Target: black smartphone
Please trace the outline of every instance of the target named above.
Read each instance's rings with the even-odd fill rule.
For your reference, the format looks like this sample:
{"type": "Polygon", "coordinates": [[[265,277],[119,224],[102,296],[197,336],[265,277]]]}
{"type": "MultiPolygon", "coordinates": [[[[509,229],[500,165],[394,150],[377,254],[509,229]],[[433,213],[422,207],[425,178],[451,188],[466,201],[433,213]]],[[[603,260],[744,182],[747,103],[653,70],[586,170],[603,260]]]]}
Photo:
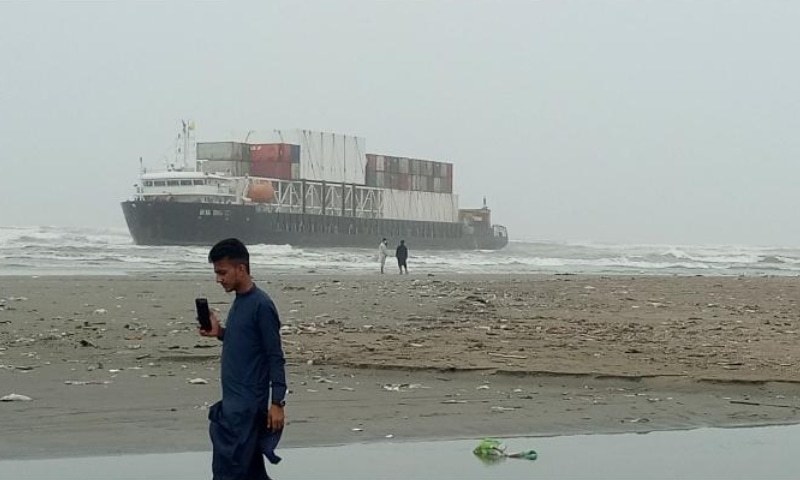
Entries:
{"type": "Polygon", "coordinates": [[[196,298],[195,302],[197,314],[197,319],[200,325],[202,330],[209,331],[213,328],[212,327],[210,317],[210,312],[208,302],[206,298],[196,298]]]}

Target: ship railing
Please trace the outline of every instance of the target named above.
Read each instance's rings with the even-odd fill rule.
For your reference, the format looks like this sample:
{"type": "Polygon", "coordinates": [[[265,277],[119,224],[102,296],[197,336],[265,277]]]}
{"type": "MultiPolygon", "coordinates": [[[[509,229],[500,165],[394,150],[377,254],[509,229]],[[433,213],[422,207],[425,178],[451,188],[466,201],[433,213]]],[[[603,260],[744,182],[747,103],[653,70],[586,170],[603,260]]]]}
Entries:
{"type": "Polygon", "coordinates": [[[381,218],[383,213],[382,190],[355,184],[334,183],[319,181],[269,179],[273,186],[275,193],[271,211],[337,216],[343,216],[381,218]]]}

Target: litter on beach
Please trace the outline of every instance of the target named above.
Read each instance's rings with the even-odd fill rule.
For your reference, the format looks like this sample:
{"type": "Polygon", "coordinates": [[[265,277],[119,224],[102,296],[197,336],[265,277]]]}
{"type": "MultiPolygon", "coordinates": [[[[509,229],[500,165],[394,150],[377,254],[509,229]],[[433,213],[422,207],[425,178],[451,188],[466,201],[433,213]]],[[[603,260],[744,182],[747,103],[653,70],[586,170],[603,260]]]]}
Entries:
{"type": "Polygon", "coordinates": [[[506,453],[506,447],[501,441],[490,438],[485,438],[473,449],[473,453],[483,461],[491,463],[508,458],[515,458],[531,460],[535,460],[539,457],[535,450],[527,450],[511,453],[506,453]]]}
{"type": "Polygon", "coordinates": [[[18,394],[14,393],[3,396],[4,397],[0,397],[0,401],[4,402],[27,401],[32,401],[33,399],[32,398],[25,395],[18,394]]]}

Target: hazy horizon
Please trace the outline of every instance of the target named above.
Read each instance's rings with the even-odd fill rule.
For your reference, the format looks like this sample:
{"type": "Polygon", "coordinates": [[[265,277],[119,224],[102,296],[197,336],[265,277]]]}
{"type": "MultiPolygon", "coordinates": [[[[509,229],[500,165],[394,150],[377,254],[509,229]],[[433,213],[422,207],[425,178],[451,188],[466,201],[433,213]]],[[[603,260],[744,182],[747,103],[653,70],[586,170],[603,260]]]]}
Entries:
{"type": "Polygon", "coordinates": [[[794,184],[800,170],[800,123],[795,112],[800,104],[800,71],[794,56],[800,45],[800,5],[787,2],[392,2],[323,1],[303,3],[163,3],[0,4],[0,159],[1,225],[125,227],[119,203],[132,195],[141,156],[148,167],[157,167],[172,150],[181,118],[196,121],[198,141],[242,140],[248,131],[301,128],[365,136],[368,151],[453,162],[461,208],[477,208],[486,196],[495,222],[508,226],[512,239],[641,244],[799,245],[800,229],[794,211],[800,194],[794,184]]]}

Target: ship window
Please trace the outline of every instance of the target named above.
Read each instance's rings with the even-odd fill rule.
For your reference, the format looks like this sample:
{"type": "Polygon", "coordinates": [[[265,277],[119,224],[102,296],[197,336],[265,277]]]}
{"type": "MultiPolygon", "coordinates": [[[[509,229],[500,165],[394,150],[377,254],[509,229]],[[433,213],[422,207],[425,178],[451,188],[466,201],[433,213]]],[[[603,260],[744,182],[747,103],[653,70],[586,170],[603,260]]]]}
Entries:
{"type": "Polygon", "coordinates": [[[169,180],[168,182],[167,180],[167,185],[170,186],[176,186],[180,185],[180,182],[177,180],[169,180]]]}
{"type": "Polygon", "coordinates": [[[151,181],[146,181],[144,182],[143,182],[145,187],[151,187],[153,186],[153,182],[151,181]]]}
{"type": "Polygon", "coordinates": [[[191,186],[192,184],[192,180],[181,180],[180,183],[181,186],[191,186]]]}
{"type": "Polygon", "coordinates": [[[153,184],[153,186],[160,187],[166,186],[166,182],[162,181],[154,181],[153,184]]]}
{"type": "Polygon", "coordinates": [[[205,181],[203,180],[195,180],[194,179],[193,184],[197,186],[200,185],[204,185],[205,183],[205,181]]]}

